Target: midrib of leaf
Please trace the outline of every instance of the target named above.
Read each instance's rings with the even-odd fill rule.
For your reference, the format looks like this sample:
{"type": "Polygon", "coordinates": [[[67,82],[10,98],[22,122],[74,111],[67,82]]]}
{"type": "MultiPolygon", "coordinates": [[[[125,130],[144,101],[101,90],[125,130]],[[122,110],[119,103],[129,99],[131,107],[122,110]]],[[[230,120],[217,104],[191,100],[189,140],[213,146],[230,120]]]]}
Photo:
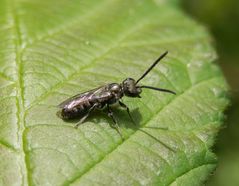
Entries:
{"type": "MultiPolygon", "coordinates": [[[[173,98],[163,107],[155,112],[153,116],[144,122],[139,129],[144,128],[152,120],[156,117],[158,116],[158,114],[168,107],[174,102],[181,97],[185,95],[189,92],[192,91],[193,88],[197,88],[197,87],[209,82],[209,81],[219,78],[217,77],[213,77],[206,79],[197,83],[190,87],[181,94],[178,95],[173,98]]],[[[122,145],[134,135],[138,132],[142,132],[139,130],[135,130],[123,141],[122,141],[108,152],[107,154],[94,164],[87,169],[82,173],[81,174],[76,176],[70,180],[67,181],[62,185],[66,186],[72,184],[79,179],[85,175],[92,169],[96,166],[98,165],[106,159],[111,154],[118,148],[122,145]]],[[[169,185],[179,177],[180,177],[194,169],[198,167],[194,167],[191,169],[186,171],[183,174],[176,177],[175,178],[169,185]]],[[[208,163],[211,164],[212,164],[212,162],[208,163]]],[[[175,148],[174,150],[176,150],[175,148]]],[[[201,166],[203,166],[202,164],[201,166]]]]}
{"type": "Polygon", "coordinates": [[[24,83],[22,77],[22,69],[21,56],[23,47],[22,43],[22,39],[20,31],[18,16],[16,15],[17,9],[15,6],[15,2],[16,1],[12,0],[10,2],[9,0],[9,5],[12,15],[12,17],[14,24],[16,39],[15,38],[16,56],[16,69],[17,77],[16,81],[17,89],[17,94],[16,101],[18,124],[17,122],[18,130],[18,139],[20,147],[21,161],[21,169],[22,181],[23,181],[22,185],[27,182],[29,183],[28,170],[29,165],[27,164],[24,138],[23,138],[25,127],[24,112],[24,83]]]}

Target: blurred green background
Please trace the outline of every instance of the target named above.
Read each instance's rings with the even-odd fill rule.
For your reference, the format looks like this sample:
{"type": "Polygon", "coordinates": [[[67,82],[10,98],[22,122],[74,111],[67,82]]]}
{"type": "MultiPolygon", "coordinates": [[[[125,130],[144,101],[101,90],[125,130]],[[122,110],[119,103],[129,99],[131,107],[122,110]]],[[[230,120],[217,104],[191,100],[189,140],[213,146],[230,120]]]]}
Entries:
{"type": "Polygon", "coordinates": [[[206,185],[209,186],[239,186],[239,114],[239,0],[182,0],[181,4],[185,11],[187,13],[206,26],[210,30],[215,42],[214,44],[217,50],[219,57],[218,62],[222,69],[231,88],[231,94],[232,100],[231,105],[226,112],[227,117],[225,121],[226,127],[220,132],[215,149],[215,151],[219,157],[219,164],[216,171],[206,185]]]}

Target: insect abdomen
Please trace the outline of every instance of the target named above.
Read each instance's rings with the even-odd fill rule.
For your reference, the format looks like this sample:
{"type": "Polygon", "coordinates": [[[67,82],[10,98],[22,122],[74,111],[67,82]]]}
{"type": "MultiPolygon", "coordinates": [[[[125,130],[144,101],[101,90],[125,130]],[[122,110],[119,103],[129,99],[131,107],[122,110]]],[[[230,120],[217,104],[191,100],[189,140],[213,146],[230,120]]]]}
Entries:
{"type": "Polygon", "coordinates": [[[84,116],[89,110],[92,106],[92,104],[88,101],[84,102],[83,102],[72,108],[63,108],[61,111],[60,116],[61,118],[66,120],[71,119],[78,118],[84,116]]]}

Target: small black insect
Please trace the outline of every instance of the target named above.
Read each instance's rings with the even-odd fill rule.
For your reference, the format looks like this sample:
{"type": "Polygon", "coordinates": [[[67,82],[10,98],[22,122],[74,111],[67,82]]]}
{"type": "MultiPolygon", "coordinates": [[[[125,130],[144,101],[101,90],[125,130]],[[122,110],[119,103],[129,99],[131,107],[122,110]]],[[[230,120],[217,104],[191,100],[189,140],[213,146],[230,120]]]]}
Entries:
{"type": "Polygon", "coordinates": [[[110,105],[114,104],[118,102],[120,106],[126,109],[129,116],[132,121],[133,121],[132,117],[130,113],[129,109],[121,100],[122,96],[132,97],[136,97],[141,98],[140,94],[142,93],[142,88],[146,88],[169,93],[176,94],[173,91],[165,89],[142,85],[138,85],[139,81],[143,79],[158,63],[162,59],[166,56],[168,52],[165,52],[152,64],[140,78],[136,81],[132,78],[127,78],[121,84],[115,83],[111,83],[83,93],[78,94],[66,100],[58,105],[61,109],[57,114],[57,115],[64,120],[75,119],[73,118],[81,117],[80,121],[76,125],[77,128],[90,114],[93,110],[98,109],[102,109],[105,107],[107,108],[108,116],[112,119],[114,124],[110,125],[117,130],[120,135],[121,135],[119,128],[115,119],[110,105]]]}

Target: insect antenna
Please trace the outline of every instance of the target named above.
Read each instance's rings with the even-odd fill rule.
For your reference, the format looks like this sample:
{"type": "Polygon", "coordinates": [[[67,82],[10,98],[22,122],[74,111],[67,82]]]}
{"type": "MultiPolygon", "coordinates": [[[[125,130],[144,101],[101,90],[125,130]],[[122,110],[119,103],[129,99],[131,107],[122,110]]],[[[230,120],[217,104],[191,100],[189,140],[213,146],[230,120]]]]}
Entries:
{"type": "MultiPolygon", "coordinates": [[[[136,82],[136,84],[141,80],[155,67],[168,53],[168,51],[165,52],[151,65],[144,73],[136,82]]],[[[146,88],[155,90],[169,93],[173,94],[177,94],[176,93],[170,90],[166,89],[159,88],[155,87],[147,86],[138,86],[136,87],[142,88],[146,88]]]]}
{"type": "Polygon", "coordinates": [[[136,82],[136,84],[146,76],[158,63],[160,61],[168,54],[168,51],[167,51],[164,53],[151,65],[144,73],[136,82]]]}
{"type": "Polygon", "coordinates": [[[136,87],[142,88],[146,88],[159,91],[165,92],[169,93],[174,94],[176,95],[177,94],[173,91],[166,89],[159,88],[150,86],[138,86],[136,87]]]}

